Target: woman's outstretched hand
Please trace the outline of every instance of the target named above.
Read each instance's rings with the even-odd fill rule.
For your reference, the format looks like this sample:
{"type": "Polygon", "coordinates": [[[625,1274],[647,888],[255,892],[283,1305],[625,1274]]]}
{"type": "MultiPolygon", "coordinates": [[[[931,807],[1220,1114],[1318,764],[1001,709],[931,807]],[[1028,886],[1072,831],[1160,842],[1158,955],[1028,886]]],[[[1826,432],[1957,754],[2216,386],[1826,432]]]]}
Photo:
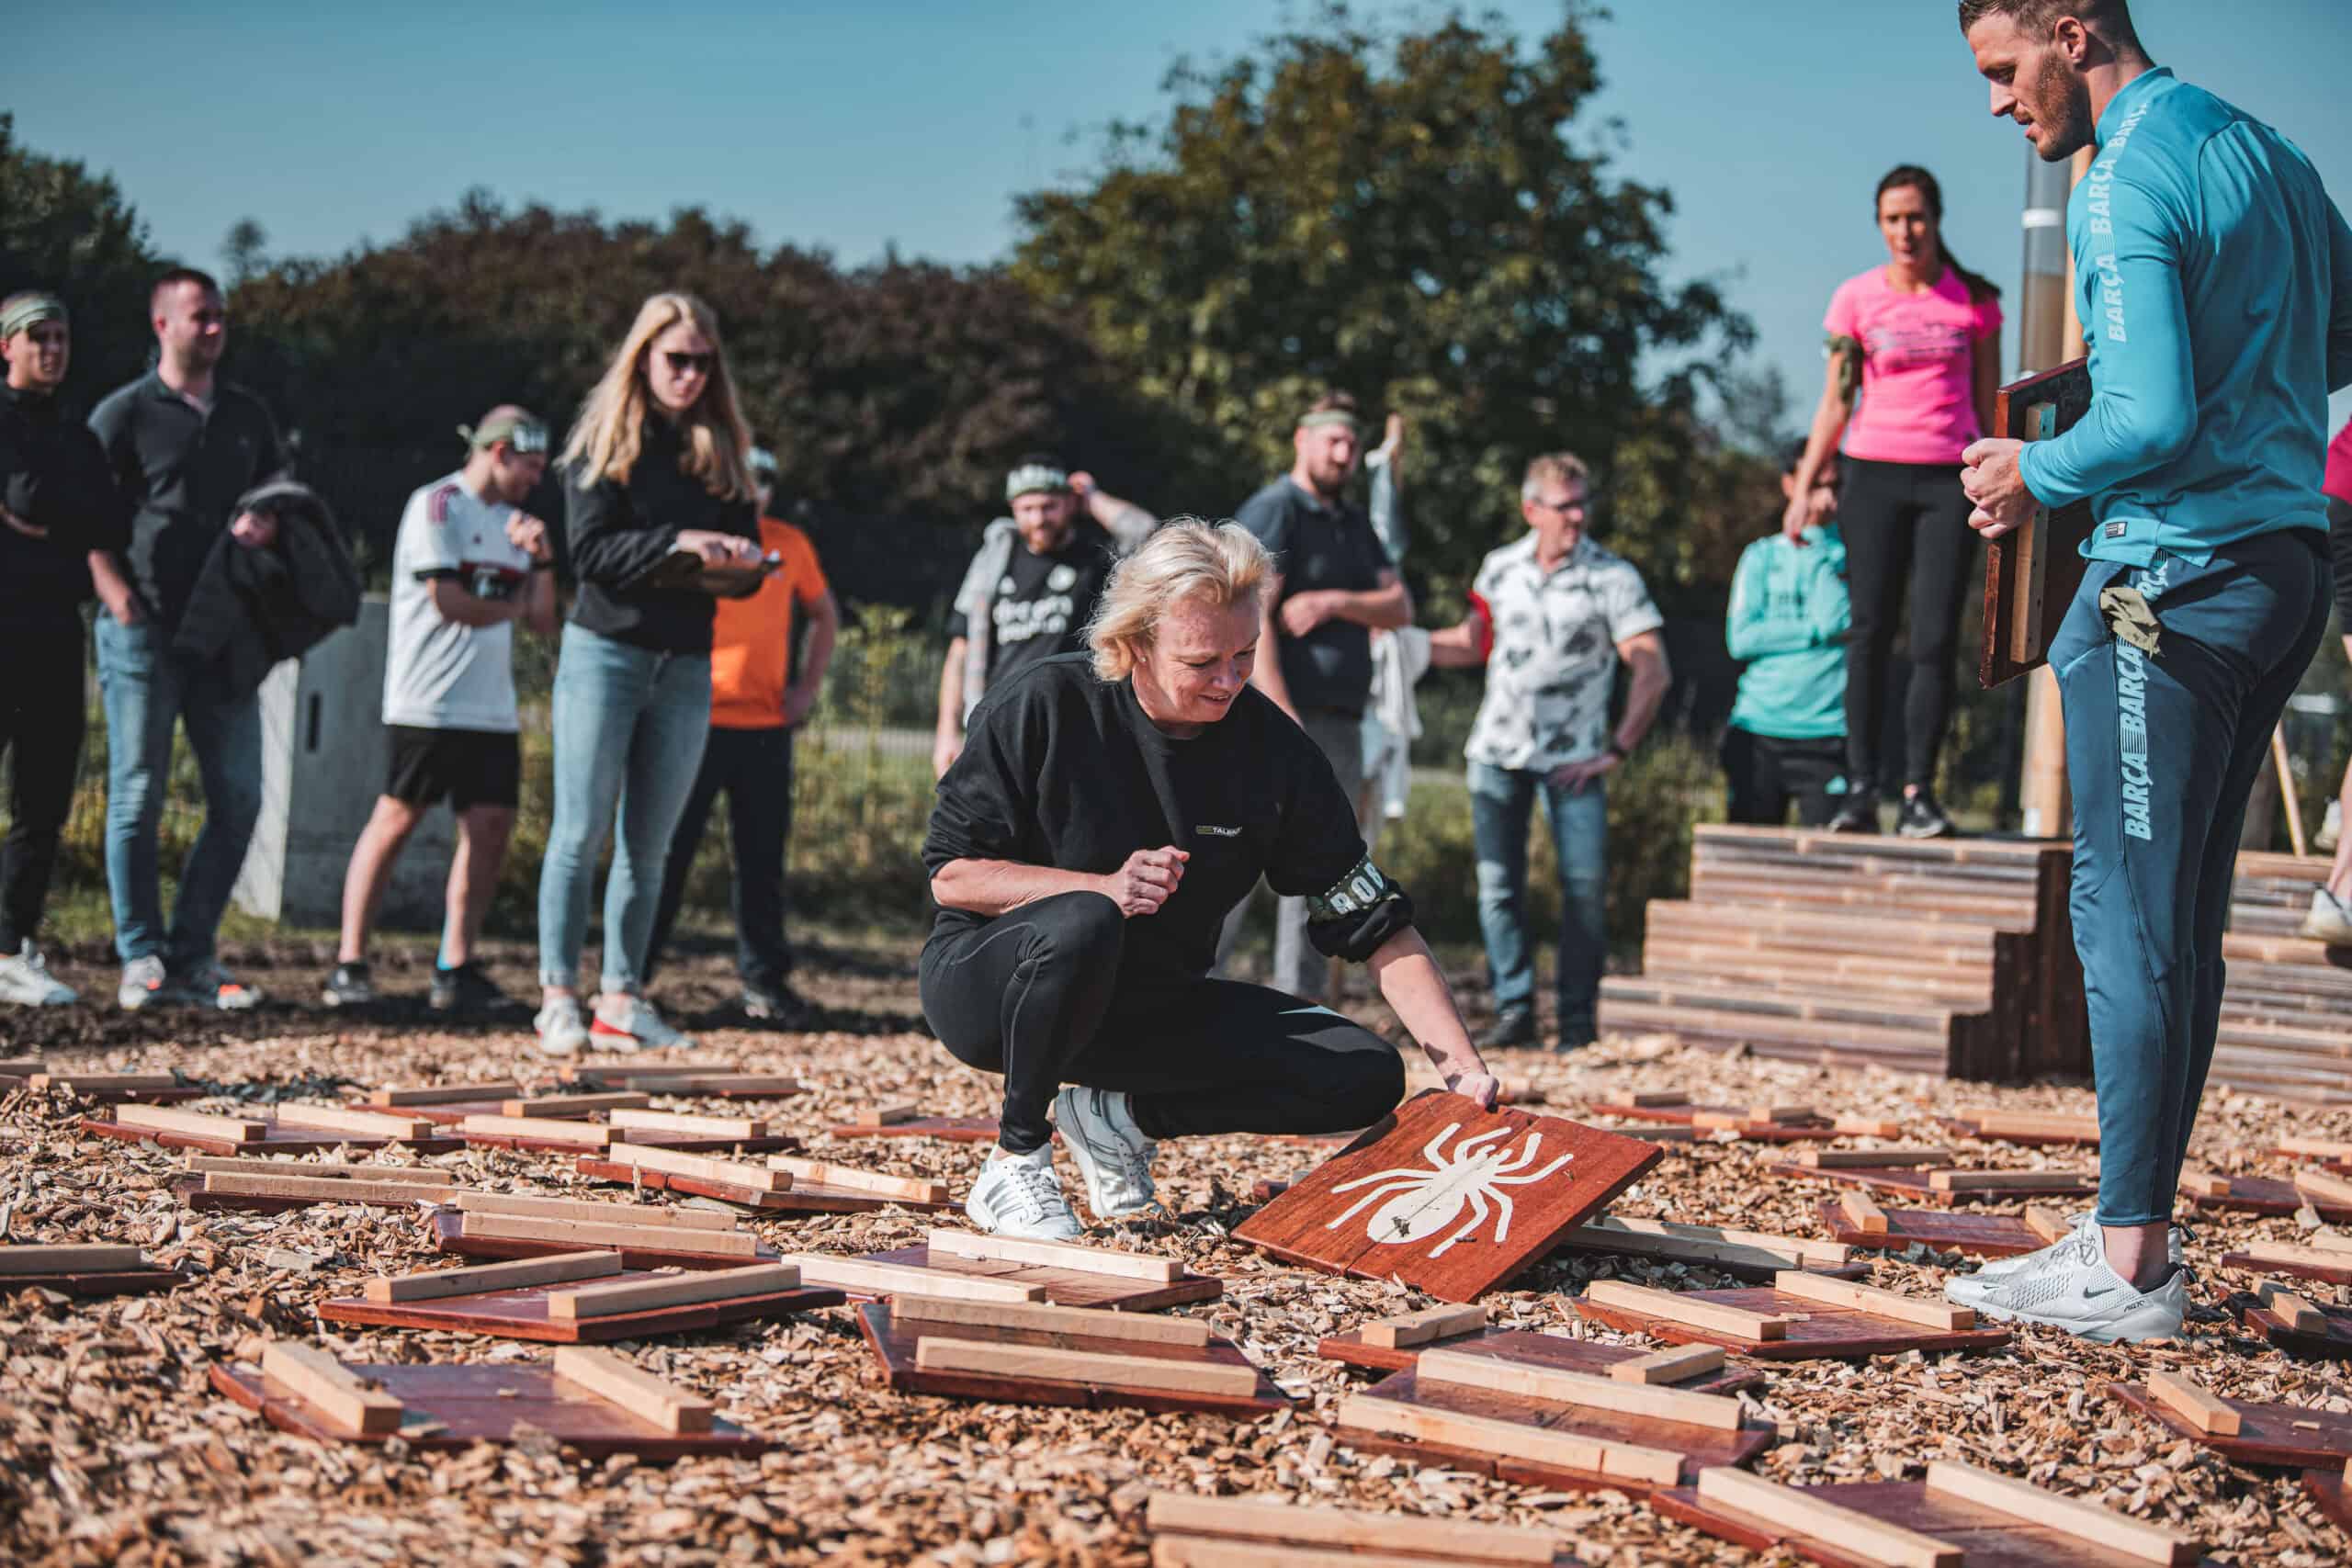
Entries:
{"type": "Polygon", "coordinates": [[[1102,891],[1118,905],[1123,914],[1129,919],[1153,914],[1172,896],[1180,883],[1190,853],[1169,845],[1157,849],[1140,850],[1132,853],[1119,870],[1103,878],[1102,891]]]}

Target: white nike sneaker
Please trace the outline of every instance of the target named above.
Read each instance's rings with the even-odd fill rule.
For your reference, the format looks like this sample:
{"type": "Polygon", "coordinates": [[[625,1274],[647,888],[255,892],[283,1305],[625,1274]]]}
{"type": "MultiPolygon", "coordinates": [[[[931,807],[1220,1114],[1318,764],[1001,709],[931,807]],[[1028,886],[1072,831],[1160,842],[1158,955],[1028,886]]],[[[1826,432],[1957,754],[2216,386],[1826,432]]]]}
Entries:
{"type": "Polygon", "coordinates": [[[172,1004],[185,999],[184,994],[171,985],[166,964],[161,956],[152,954],[131,960],[123,965],[118,991],[118,1005],[125,1010],[138,1010],[150,1006],[172,1004]]]}
{"type": "MultiPolygon", "coordinates": [[[[2026,1269],[2046,1266],[2055,1247],[2064,1245],[2074,1235],[2088,1232],[2096,1236],[2098,1231],[2095,1210],[2086,1210],[2075,1217],[2070,1235],[2044,1248],[1984,1263],[1971,1274],[1953,1282],[1966,1284],[1972,1281],[1988,1281],[2019,1274],[2026,1269]]],[[[2167,1261],[2176,1267],[2185,1264],[2184,1227],[2175,1224],[2167,1229],[2167,1261]]]]}
{"type": "Polygon", "coordinates": [[[2313,888],[2309,911],[2300,929],[2300,935],[2334,946],[2352,945],[2352,901],[2337,897],[2325,886],[2313,888]]]}
{"type": "Polygon", "coordinates": [[[651,1003],[639,996],[626,995],[599,998],[589,1029],[589,1044],[594,1049],[609,1051],[645,1051],[671,1048],[691,1048],[696,1043],[693,1037],[667,1024],[651,1003]]]}
{"type": "Polygon", "coordinates": [[[2028,1323],[2054,1327],[2098,1343],[2133,1342],[2178,1337],[2186,1315],[2186,1272],[2176,1267],[2162,1284],[2148,1292],[2138,1291],[2115,1272],[2106,1261],[2094,1229],[2086,1241],[2080,1232],[2048,1249],[2052,1256],[2046,1265],[2003,1277],[1964,1292],[1960,1288],[1978,1281],[1956,1280],[1947,1283],[1946,1297],[1996,1321],[2028,1323]]]}
{"type": "Polygon", "coordinates": [[[0,1000],[28,1006],[69,1006],[79,1000],[77,994],[49,973],[42,955],[30,939],[25,939],[16,954],[0,954],[0,1000]]]}
{"type": "Polygon", "coordinates": [[[548,1055],[573,1055],[584,1049],[590,1040],[590,1032],[576,997],[566,995],[548,998],[534,1019],[538,1051],[548,1055]]]}
{"type": "Polygon", "coordinates": [[[1157,1146],[1140,1132],[1133,1119],[1127,1093],[1074,1087],[1062,1089],[1056,1100],[1055,1124],[1076,1158],[1087,1185],[1089,1206],[1099,1220],[1117,1219],[1143,1213],[1153,1207],[1155,1190],[1151,1170],[1157,1146]]]}
{"type": "Polygon", "coordinates": [[[1068,1204],[1052,1162],[1053,1147],[1050,1142],[1027,1155],[1014,1155],[999,1148],[986,1163],[964,1206],[967,1216],[987,1233],[1034,1240],[1068,1241],[1080,1237],[1083,1233],[1068,1204]]]}

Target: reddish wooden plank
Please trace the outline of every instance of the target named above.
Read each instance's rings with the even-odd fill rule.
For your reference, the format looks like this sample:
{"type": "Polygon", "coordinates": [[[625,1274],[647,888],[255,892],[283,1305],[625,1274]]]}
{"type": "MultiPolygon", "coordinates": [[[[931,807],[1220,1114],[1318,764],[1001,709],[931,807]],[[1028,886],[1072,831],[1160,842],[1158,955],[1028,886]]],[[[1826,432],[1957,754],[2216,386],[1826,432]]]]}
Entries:
{"type": "MultiPolygon", "coordinates": [[[[1123,1278],[1100,1272],[1001,1260],[968,1258],[934,1252],[924,1245],[865,1254],[859,1260],[918,1268],[969,1278],[997,1280],[1041,1287],[1047,1303],[1067,1306],[1146,1311],[1219,1299],[1223,1293],[1222,1280],[1183,1271],[1176,1280],[1159,1282],[1123,1278]]],[[[853,1290],[852,1299],[867,1299],[853,1290]]]]}
{"type": "MultiPolygon", "coordinates": [[[[1615,1366],[1642,1359],[1652,1352],[1635,1348],[1602,1344],[1531,1330],[1487,1328],[1416,1346],[1391,1349],[1364,1343],[1361,1329],[1326,1337],[1317,1344],[1318,1356],[1366,1370],[1391,1372],[1414,1368],[1422,1350],[1441,1348],[1506,1355],[1517,1361],[1604,1376],[1615,1366]]],[[[1763,1386],[1764,1375],[1752,1366],[1726,1365],[1721,1371],[1669,1385],[1696,1392],[1728,1393],[1763,1386]]]]}
{"type": "Polygon", "coordinates": [[[162,1147],[188,1149],[209,1155],[253,1156],[328,1153],[338,1149],[376,1150],[395,1143],[420,1155],[457,1152],[466,1147],[463,1138],[435,1136],[401,1140],[356,1135],[340,1135],[283,1126],[273,1121],[266,1122],[263,1137],[244,1140],[119,1124],[110,1117],[85,1116],[77,1125],[84,1132],[124,1142],[149,1142],[162,1147]]]}
{"type": "MultiPolygon", "coordinates": [[[[586,1318],[561,1318],[549,1312],[548,1296],[579,1289],[575,1282],[551,1283],[406,1303],[376,1303],[358,1297],[329,1299],[316,1307],[321,1320],[349,1325],[415,1328],[483,1335],[487,1337],[560,1344],[600,1343],[700,1330],[737,1322],[774,1318],[842,1303],[841,1291],[801,1286],[758,1296],[741,1297],[586,1318]]],[[[615,1280],[652,1280],[662,1276],[634,1265],[615,1280]]]]}
{"type": "Polygon", "coordinates": [[[2172,1431],[2239,1463],[2262,1466],[2327,1467],[2341,1474],[2347,1458],[2352,1456],[2352,1416],[2279,1403],[2232,1400],[2226,1402],[2238,1416],[2239,1431],[2223,1436],[2202,1430],[2185,1415],[2155,1399],[2143,1382],[2109,1382],[2101,1392],[2172,1431]]]}
{"type": "Polygon", "coordinates": [[[1899,1252],[1917,1243],[1934,1250],[1989,1258],[2007,1258],[2034,1251],[2047,1245],[2023,1220],[2006,1215],[1925,1209],[1883,1209],[1888,1229],[1874,1233],[1854,1226],[1838,1201],[1823,1200],[1818,1210],[1823,1226],[1838,1241],[1851,1247],[1899,1252]]]}
{"type": "Polygon", "coordinates": [[[216,1392],[261,1415],[281,1429],[315,1441],[379,1443],[397,1434],[415,1449],[455,1451],[479,1442],[514,1442],[519,1427],[537,1429],[592,1461],[625,1452],[653,1461],[698,1455],[754,1457],[777,1444],[724,1420],[714,1420],[708,1432],[676,1433],[584,1388],[559,1380],[549,1365],[356,1365],[351,1369],[377,1382],[401,1403],[405,1418],[399,1433],[362,1436],[324,1425],[309,1406],[266,1392],[259,1371],[244,1364],[214,1364],[209,1379],[216,1392]]]}
{"type": "Polygon", "coordinates": [[[2335,1359],[2352,1359],[2352,1309],[2321,1304],[2318,1309],[2328,1323],[2325,1334],[2295,1330],[2260,1303],[2258,1299],[2249,1294],[2233,1293],[2226,1303],[2245,1327],[2289,1353],[2335,1359]]]}
{"type": "Polygon", "coordinates": [[[1784,1338],[1756,1339],[1659,1319],[1641,1313],[1578,1299],[1573,1303],[1581,1316],[1624,1331],[1644,1333],[1671,1342],[1713,1344],[1758,1359],[1852,1359],[1916,1349],[1925,1352],[1992,1348],[2010,1341],[2010,1330],[1994,1325],[1963,1330],[1931,1329],[1765,1288],[1741,1289],[1677,1293],[1690,1299],[1787,1318],[1784,1338]]]}
{"type": "Polygon", "coordinates": [[[885,1123],[846,1122],[826,1127],[827,1134],[838,1138],[876,1138],[925,1137],[955,1142],[994,1143],[1000,1134],[1000,1123],[996,1117],[914,1117],[885,1123]]]}
{"type": "Polygon", "coordinates": [[[1931,1169],[1870,1168],[1817,1168],[1783,1161],[1767,1161],[1761,1168],[1774,1176],[1815,1180],[1879,1191],[1940,1207],[1950,1207],[1959,1201],[2004,1201],[2031,1198],[2089,1198],[2096,1194],[2096,1180],[2068,1172],[2042,1172],[2046,1179],[2002,1189],[1999,1192],[1945,1191],[1934,1188],[1931,1169]]]}
{"type": "Polygon", "coordinates": [[[2301,1477],[2301,1488],[2321,1513],[2348,1536],[2352,1536],[2352,1489],[2342,1470],[2309,1470],[2301,1477]]]}
{"type": "MultiPolygon", "coordinates": [[[[557,1234],[560,1227],[551,1227],[547,1236],[472,1235],[463,1213],[452,1208],[437,1210],[432,1215],[434,1240],[440,1250],[454,1255],[487,1260],[548,1257],[587,1249],[580,1240],[557,1234]]],[[[741,1267],[749,1263],[773,1261],[782,1255],[763,1242],[751,1256],[695,1248],[697,1235],[729,1235],[673,1226],[659,1240],[592,1248],[618,1252],[627,1269],[646,1269],[667,1268],[710,1269],[741,1267]]]]}
{"type": "Polygon", "coordinates": [[[872,1303],[857,1308],[858,1324],[887,1383],[893,1391],[1007,1402],[1102,1408],[1124,1407],[1159,1412],[1197,1411],[1251,1418],[1290,1407],[1289,1400],[1260,1371],[1255,1393],[1246,1396],[1120,1387],[1035,1378],[1009,1379],[979,1372],[925,1370],[917,1366],[917,1346],[920,1339],[948,1337],[1057,1348],[1185,1362],[1246,1367],[1251,1365],[1238,1347],[1220,1337],[1203,1347],[1159,1344],[973,1324],[953,1324],[929,1320],[895,1322],[888,1303],[872,1303]]]}
{"type": "Polygon", "coordinates": [[[1459,1096],[1434,1089],[1410,1100],[1351,1146],[1317,1168],[1237,1227],[1236,1236],[1277,1258],[1360,1278],[1396,1279],[1445,1301],[1470,1301],[1502,1283],[1546,1253],[1565,1233],[1593,1215],[1663,1156],[1657,1145],[1521,1111],[1485,1111],[1459,1096]]]}
{"type": "Polygon", "coordinates": [[[2220,1260],[2222,1266],[2257,1273],[2272,1273],[2342,1285],[2352,1285],[2352,1253],[2301,1247],[2282,1247],[2259,1251],[2240,1250],[2225,1253],[2220,1260]]]}
{"type": "Polygon", "coordinates": [[[1968,1116],[1938,1118],[1939,1124],[1954,1134],[1975,1141],[2006,1143],[2025,1146],[2098,1147],[2101,1139],[2094,1118],[2019,1116],[2010,1120],[1996,1116],[1985,1120],[1968,1116]],[[2071,1126],[2071,1122],[2088,1122],[2087,1127],[2071,1126]]]}
{"type": "Polygon", "coordinates": [[[787,1189],[764,1191],[583,1156],[575,1163],[579,1173],[602,1180],[639,1187],[645,1190],[707,1197],[765,1213],[865,1213],[896,1206],[924,1213],[946,1213],[959,1207],[953,1201],[934,1203],[797,1180],[787,1189]]]}
{"type": "Polygon", "coordinates": [[[2241,1176],[2223,1177],[2228,1190],[2217,1195],[2188,1193],[2190,1202],[2198,1209],[2270,1215],[2293,1214],[2308,1201],[2323,1218],[2334,1223],[2352,1223],[2352,1206],[2323,1201],[2300,1191],[2292,1181],[2241,1176]]]}

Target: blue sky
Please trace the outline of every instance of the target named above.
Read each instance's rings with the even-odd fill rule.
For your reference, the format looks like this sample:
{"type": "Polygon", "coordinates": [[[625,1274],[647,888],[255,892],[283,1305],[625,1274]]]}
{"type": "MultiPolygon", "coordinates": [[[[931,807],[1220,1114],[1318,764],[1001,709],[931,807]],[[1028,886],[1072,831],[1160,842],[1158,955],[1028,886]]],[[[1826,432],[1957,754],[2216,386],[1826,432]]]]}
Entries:
{"type": "MultiPolygon", "coordinates": [[[[231,0],[207,6],[89,1],[28,9],[10,23],[14,58],[56,67],[12,71],[7,100],[23,143],[113,172],[164,248],[209,265],[234,219],[258,218],[276,254],[326,254],[399,234],[410,220],[481,184],[506,198],[654,218],[688,203],[747,220],[764,242],[790,241],[862,262],[894,243],[904,254],[980,263],[1010,248],[1013,193],[1081,174],[1093,157],[1090,127],[1161,112],[1160,77],[1175,57],[1236,53],[1301,11],[1272,0],[1195,0],[1180,6],[1010,0],[985,6],[911,0],[870,4],[492,4],[359,7],[231,0]]],[[[1580,137],[1616,148],[1617,171],[1675,193],[1673,276],[1713,276],[1759,327],[1758,358],[1781,367],[1802,404],[1818,388],[1820,313],[1835,283],[1879,259],[1869,199],[1878,175],[1896,162],[1924,163],[1943,180],[1953,252],[2016,296],[2025,152],[2016,128],[1991,120],[1946,0],[1623,0],[1595,32],[1607,85],[1580,137]]],[[[2345,108],[2352,6],[2342,0],[2267,0],[2251,8],[2196,0],[2138,0],[2133,12],[2155,58],[2270,120],[2303,145],[2342,204],[2352,199],[2352,115],[2345,108]]],[[[1552,25],[1558,8],[1537,0],[1501,0],[1494,8],[1529,34],[1552,25]]]]}

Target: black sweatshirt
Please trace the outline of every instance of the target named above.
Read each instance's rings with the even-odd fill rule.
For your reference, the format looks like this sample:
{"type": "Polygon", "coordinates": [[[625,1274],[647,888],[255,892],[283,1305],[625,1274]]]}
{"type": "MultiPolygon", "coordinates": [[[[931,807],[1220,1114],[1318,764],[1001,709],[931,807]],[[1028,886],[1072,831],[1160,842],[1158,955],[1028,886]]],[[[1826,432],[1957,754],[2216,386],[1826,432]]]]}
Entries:
{"type": "MultiPolygon", "coordinates": [[[[1129,681],[1104,682],[1094,675],[1087,654],[1039,660],[993,687],[973,716],[964,750],[940,783],[922,855],[931,874],[959,859],[1006,861],[1099,874],[1116,871],[1135,851],[1171,846],[1191,852],[1176,893],[1154,914],[1129,920],[1118,988],[1197,979],[1212,968],[1224,917],[1264,876],[1278,893],[1310,897],[1309,936],[1319,951],[1361,961],[1412,919],[1409,901],[1371,870],[1351,804],[1315,743],[1255,687],[1245,687],[1225,717],[1187,740],[1169,738],[1144,715],[1129,681]]],[[[985,925],[988,917],[940,908],[933,938],[985,925]]]]}
{"type": "Polygon", "coordinates": [[[574,468],[565,469],[566,531],[578,592],[570,619],[586,629],[639,648],[662,652],[709,653],[715,602],[710,594],[691,589],[625,590],[622,585],[671,553],[682,530],[705,530],[760,538],[754,501],[731,501],[717,496],[682,467],[686,446],[675,423],[649,413],[642,427],[639,455],[626,483],[607,479],[582,485],[574,468]]]}
{"type": "Polygon", "coordinates": [[[47,539],[36,539],[0,525],[0,626],[76,625],[79,604],[93,592],[85,556],[93,549],[121,550],[129,540],[129,510],[114,483],[98,439],[81,421],[63,416],[54,396],[0,386],[0,502],[17,519],[49,531],[47,539]]]}

